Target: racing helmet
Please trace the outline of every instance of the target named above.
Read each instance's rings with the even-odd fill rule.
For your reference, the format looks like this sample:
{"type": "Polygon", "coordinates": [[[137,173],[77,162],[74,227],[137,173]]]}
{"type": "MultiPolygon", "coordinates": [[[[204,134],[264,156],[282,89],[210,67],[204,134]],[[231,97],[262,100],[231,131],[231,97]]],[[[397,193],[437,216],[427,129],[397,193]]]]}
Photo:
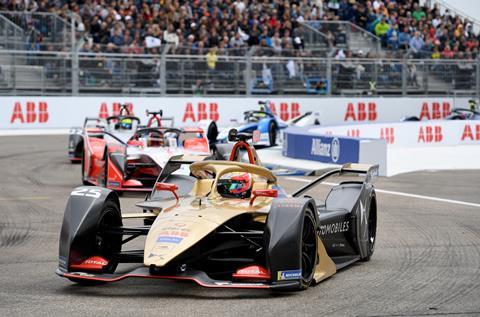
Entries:
{"type": "Polygon", "coordinates": [[[230,173],[223,176],[218,180],[217,185],[217,191],[222,197],[227,198],[236,198],[240,199],[249,198],[251,194],[253,181],[250,173],[240,173],[242,174],[234,173],[230,173]]]}
{"type": "Polygon", "coordinates": [[[128,118],[125,118],[120,120],[120,126],[119,124],[120,129],[129,130],[133,129],[132,128],[132,123],[133,123],[132,119],[128,118]]]}

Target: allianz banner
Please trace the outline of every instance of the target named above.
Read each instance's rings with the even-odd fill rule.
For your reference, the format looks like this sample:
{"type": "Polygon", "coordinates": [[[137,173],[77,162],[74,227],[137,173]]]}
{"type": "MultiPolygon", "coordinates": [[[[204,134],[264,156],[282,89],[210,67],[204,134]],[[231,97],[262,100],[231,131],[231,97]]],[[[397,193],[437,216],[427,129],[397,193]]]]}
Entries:
{"type": "Polygon", "coordinates": [[[283,155],[291,158],[308,160],[334,164],[359,163],[360,140],[346,137],[324,136],[313,133],[297,128],[289,128],[284,132],[283,155]]]}

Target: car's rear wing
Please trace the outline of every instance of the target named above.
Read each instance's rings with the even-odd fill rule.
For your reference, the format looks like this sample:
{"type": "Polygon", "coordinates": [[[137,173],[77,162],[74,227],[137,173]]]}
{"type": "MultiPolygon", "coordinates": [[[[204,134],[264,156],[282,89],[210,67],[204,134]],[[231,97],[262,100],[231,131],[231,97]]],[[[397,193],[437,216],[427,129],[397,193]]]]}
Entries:
{"type": "Polygon", "coordinates": [[[170,126],[168,126],[173,128],[174,127],[174,123],[175,121],[174,117],[163,117],[160,119],[162,123],[162,127],[163,125],[163,121],[168,121],[170,122],[170,126]]]}
{"type": "Polygon", "coordinates": [[[106,124],[106,120],[98,117],[86,117],[84,120],[83,128],[87,127],[89,122],[95,122],[97,127],[100,123],[101,124],[105,125],[106,124]]]}
{"type": "Polygon", "coordinates": [[[293,197],[297,197],[301,195],[325,180],[330,177],[335,175],[356,174],[364,174],[365,176],[363,183],[371,183],[374,176],[378,175],[379,164],[372,165],[366,164],[348,163],[338,168],[334,169],[327,172],[315,179],[310,183],[302,187],[292,194],[293,197]]]}

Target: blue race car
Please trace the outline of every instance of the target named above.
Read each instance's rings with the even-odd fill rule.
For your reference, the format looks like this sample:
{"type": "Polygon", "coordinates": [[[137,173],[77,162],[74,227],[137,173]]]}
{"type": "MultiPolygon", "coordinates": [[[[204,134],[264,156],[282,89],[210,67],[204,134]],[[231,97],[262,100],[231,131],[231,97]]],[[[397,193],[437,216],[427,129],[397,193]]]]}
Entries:
{"type": "Polygon", "coordinates": [[[217,143],[228,143],[228,131],[234,128],[240,133],[252,133],[256,130],[259,130],[260,134],[260,141],[255,144],[260,145],[273,146],[277,144],[277,140],[279,139],[281,130],[287,128],[288,124],[275,116],[268,106],[268,101],[259,101],[260,110],[252,110],[244,112],[244,121],[236,127],[230,127],[227,129],[220,131],[217,137],[217,143]]]}

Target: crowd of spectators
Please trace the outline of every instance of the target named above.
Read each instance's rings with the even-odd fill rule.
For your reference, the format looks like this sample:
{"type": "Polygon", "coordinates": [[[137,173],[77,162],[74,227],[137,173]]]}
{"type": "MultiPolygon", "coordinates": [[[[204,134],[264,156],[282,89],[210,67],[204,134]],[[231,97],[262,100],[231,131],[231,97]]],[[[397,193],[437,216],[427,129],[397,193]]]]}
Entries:
{"type": "MultiPolygon", "coordinates": [[[[277,52],[301,51],[305,48],[302,34],[298,31],[300,21],[349,21],[377,35],[385,48],[395,50],[404,49],[411,57],[440,59],[460,58],[471,59],[479,54],[479,36],[474,33],[472,23],[447,11],[441,14],[438,7],[429,8],[420,6],[418,0],[225,0],[152,0],[148,1],[132,0],[86,0],[74,1],[52,0],[0,0],[0,9],[14,11],[52,12],[66,18],[71,10],[78,15],[77,30],[84,33],[85,43],[81,49],[82,52],[159,53],[165,44],[170,44],[171,52],[177,54],[222,55],[228,52],[244,55],[249,47],[256,46],[277,52]]],[[[36,49],[40,47],[37,42],[42,40],[42,36],[37,36],[29,23],[28,38],[32,38],[31,48],[36,49]]],[[[335,34],[328,33],[329,44],[335,43],[335,34]]]]}
{"type": "Polygon", "coordinates": [[[436,4],[431,8],[421,6],[417,0],[389,0],[357,1],[353,0],[344,3],[344,8],[339,10],[340,18],[354,23],[378,36],[381,40],[383,46],[394,50],[402,49],[408,51],[409,55],[416,58],[449,59],[455,58],[460,59],[471,59],[477,57],[479,50],[479,36],[473,31],[473,24],[469,21],[453,14],[447,9],[442,15],[440,7],[436,4]]]}

